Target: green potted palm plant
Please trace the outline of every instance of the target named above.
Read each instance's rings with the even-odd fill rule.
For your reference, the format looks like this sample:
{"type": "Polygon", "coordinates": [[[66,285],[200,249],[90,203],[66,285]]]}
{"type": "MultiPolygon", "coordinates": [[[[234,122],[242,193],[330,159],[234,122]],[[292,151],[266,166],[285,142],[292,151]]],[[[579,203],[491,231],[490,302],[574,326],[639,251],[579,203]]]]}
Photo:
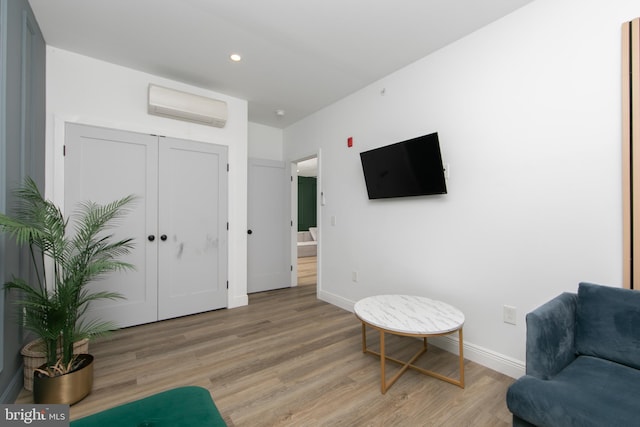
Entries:
{"type": "Polygon", "coordinates": [[[23,186],[15,191],[17,204],[13,217],[0,213],[0,230],[12,236],[18,245],[27,246],[35,277],[32,284],[23,278],[14,278],[5,284],[5,289],[13,289],[22,292],[17,302],[22,308],[22,321],[26,329],[34,333],[43,344],[46,362],[35,371],[33,379],[34,403],[63,403],[72,404],[82,399],[90,392],[93,380],[93,356],[86,354],[74,355],[74,343],[100,335],[116,328],[113,323],[99,320],[86,320],[85,314],[92,300],[121,298],[121,294],[102,291],[92,291],[88,285],[93,281],[111,272],[133,269],[132,265],[119,259],[133,248],[132,239],[114,240],[114,236],[106,231],[126,213],[128,204],[132,202],[134,196],[129,196],[105,205],[88,202],[82,203],[75,214],[66,219],[58,207],[43,197],[33,179],[27,178],[23,186]]]}

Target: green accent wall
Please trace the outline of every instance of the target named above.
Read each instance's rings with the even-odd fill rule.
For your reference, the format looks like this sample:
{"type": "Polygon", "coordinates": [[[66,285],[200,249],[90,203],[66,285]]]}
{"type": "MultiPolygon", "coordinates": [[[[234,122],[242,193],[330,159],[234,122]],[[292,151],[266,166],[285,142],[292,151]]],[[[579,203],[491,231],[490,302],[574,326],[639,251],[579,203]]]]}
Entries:
{"type": "Polygon", "coordinates": [[[298,231],[308,231],[309,227],[317,227],[317,178],[313,177],[308,177],[298,176],[298,231]]]}

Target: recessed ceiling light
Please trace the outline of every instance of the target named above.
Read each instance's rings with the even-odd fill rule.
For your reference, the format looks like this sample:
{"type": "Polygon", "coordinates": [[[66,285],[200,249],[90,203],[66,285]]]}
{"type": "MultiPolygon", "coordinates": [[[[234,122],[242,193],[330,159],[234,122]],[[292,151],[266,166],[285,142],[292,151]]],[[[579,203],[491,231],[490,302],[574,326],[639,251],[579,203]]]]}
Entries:
{"type": "Polygon", "coordinates": [[[275,114],[279,117],[283,117],[285,115],[285,111],[281,109],[277,109],[275,112],[275,114]]]}
{"type": "Polygon", "coordinates": [[[235,53],[230,55],[230,59],[235,62],[237,62],[241,61],[242,58],[241,55],[235,53]]]}

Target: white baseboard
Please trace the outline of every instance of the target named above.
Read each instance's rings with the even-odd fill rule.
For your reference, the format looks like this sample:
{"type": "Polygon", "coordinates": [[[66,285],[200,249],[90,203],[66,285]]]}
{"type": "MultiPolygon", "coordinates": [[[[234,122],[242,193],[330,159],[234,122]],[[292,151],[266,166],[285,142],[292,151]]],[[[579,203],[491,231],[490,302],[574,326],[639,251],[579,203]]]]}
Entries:
{"type": "MultiPolygon", "coordinates": [[[[465,358],[491,369],[513,378],[519,378],[525,374],[525,363],[477,345],[465,341],[463,348],[465,358]]],[[[457,337],[449,336],[429,338],[429,343],[454,354],[458,354],[459,343],[457,337]]]]}
{"type": "MultiPolygon", "coordinates": [[[[464,342],[463,349],[465,358],[491,369],[513,378],[518,378],[525,374],[525,363],[523,362],[466,341],[464,342]]],[[[354,302],[337,295],[323,291],[318,291],[318,298],[329,303],[348,311],[353,312],[354,302]]],[[[429,343],[457,355],[459,347],[457,336],[447,336],[430,338],[429,343]]]]}
{"type": "Polygon", "coordinates": [[[326,292],[327,291],[318,290],[318,298],[333,305],[337,306],[347,311],[353,312],[353,308],[355,304],[355,302],[349,300],[338,295],[326,292]]]}
{"type": "Polygon", "coordinates": [[[230,309],[248,305],[248,296],[246,293],[245,295],[237,296],[229,296],[228,299],[228,304],[227,308],[230,309]]]}

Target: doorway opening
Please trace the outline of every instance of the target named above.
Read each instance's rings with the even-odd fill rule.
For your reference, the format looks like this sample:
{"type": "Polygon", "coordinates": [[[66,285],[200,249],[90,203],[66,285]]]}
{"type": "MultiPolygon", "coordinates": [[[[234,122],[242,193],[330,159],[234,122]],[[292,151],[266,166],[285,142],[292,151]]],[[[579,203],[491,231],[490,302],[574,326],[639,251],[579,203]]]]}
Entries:
{"type": "Polygon", "coordinates": [[[292,198],[295,202],[292,206],[292,214],[295,219],[295,259],[292,265],[296,265],[296,282],[298,286],[318,286],[318,238],[319,234],[318,185],[318,157],[314,156],[294,162],[292,185],[292,198]]]}

